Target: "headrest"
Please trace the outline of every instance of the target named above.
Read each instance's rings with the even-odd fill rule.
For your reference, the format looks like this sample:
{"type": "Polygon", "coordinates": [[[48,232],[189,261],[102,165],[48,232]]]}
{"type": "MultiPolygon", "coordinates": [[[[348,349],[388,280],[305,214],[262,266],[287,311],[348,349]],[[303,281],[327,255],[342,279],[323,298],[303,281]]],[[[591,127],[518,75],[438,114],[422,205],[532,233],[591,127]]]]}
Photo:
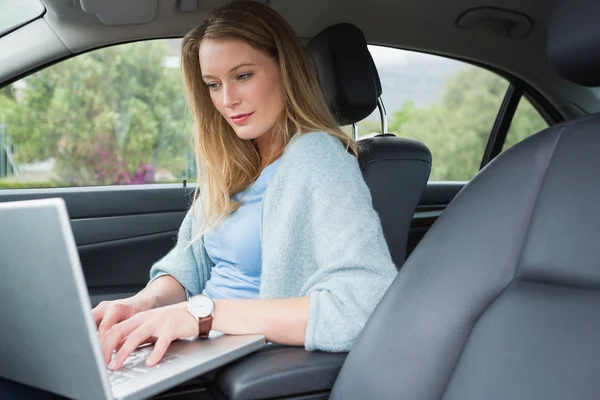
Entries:
{"type": "Polygon", "coordinates": [[[377,108],[377,100],[382,92],[380,80],[366,42],[365,36],[359,28],[349,23],[341,23],[329,27],[320,32],[308,43],[307,47],[314,61],[323,92],[333,114],[340,125],[347,125],[358,122],[370,115],[377,108]]]}
{"type": "Polygon", "coordinates": [[[557,72],[565,78],[573,82],[586,86],[600,86],[600,25],[598,21],[600,14],[600,0],[555,0],[548,24],[547,45],[548,56],[551,63],[557,72]]]}

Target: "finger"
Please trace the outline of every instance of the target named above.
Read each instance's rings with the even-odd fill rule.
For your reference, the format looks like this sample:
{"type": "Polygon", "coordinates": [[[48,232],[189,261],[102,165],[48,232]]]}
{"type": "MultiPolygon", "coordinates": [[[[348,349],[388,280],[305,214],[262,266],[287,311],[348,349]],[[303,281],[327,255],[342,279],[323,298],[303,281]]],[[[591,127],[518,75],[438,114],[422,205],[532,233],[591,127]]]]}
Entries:
{"type": "Polygon", "coordinates": [[[100,302],[92,311],[92,315],[97,328],[102,320],[104,316],[106,307],[106,303],[104,302],[100,302]]]}
{"type": "Polygon", "coordinates": [[[114,326],[123,320],[125,316],[119,315],[123,312],[120,308],[117,307],[108,309],[98,327],[98,335],[102,341],[107,331],[108,331],[114,326]]]}
{"type": "Polygon", "coordinates": [[[122,346],[121,342],[126,341],[128,336],[136,329],[143,324],[143,320],[137,319],[131,319],[113,326],[111,329],[107,331],[101,342],[101,345],[104,358],[107,364],[112,360],[113,350],[117,350],[117,347],[121,348],[122,346]]]}
{"type": "Polygon", "coordinates": [[[123,345],[127,339],[127,335],[126,337],[121,338],[119,342],[113,350],[118,351],[123,345]]]}
{"type": "MultiPolygon", "coordinates": [[[[105,314],[104,318],[99,327],[99,335],[101,339],[105,333],[115,325],[123,321],[131,319],[132,315],[131,308],[122,304],[114,304],[108,308],[105,314]]],[[[137,314],[133,314],[134,318],[137,314]]]]}
{"type": "Polygon", "coordinates": [[[148,357],[146,361],[146,366],[151,367],[155,365],[162,359],[173,339],[171,335],[163,334],[158,337],[158,338],[155,344],[152,353],[148,357]]]}
{"type": "Polygon", "coordinates": [[[130,333],[125,342],[116,354],[115,359],[109,364],[108,368],[112,370],[118,370],[124,362],[138,346],[149,338],[153,336],[156,330],[156,323],[152,322],[146,322],[130,333]]]}
{"type": "MultiPolygon", "coordinates": [[[[138,347],[141,346],[154,343],[156,342],[156,339],[153,337],[151,337],[149,338],[138,346],[138,347]]],[[[127,339],[127,337],[123,337],[120,342],[114,350],[118,351],[123,345],[127,339]]]]}

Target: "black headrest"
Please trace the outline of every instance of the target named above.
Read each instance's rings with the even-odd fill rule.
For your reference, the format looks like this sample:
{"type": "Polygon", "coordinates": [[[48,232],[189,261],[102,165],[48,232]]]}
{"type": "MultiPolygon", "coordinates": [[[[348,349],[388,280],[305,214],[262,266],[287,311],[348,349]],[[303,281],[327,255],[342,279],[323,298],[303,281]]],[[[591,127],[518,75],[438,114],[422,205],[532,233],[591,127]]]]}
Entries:
{"type": "Polygon", "coordinates": [[[598,21],[600,17],[600,0],[555,0],[553,9],[548,23],[547,49],[550,62],[559,74],[570,81],[587,86],[600,86],[600,25],[598,21]]]}
{"type": "Polygon", "coordinates": [[[320,32],[308,43],[307,47],[314,61],[322,88],[331,110],[340,125],[347,125],[358,122],[370,115],[377,108],[377,100],[382,92],[380,80],[372,58],[368,50],[365,36],[359,28],[349,23],[341,23],[329,27],[320,32]]]}

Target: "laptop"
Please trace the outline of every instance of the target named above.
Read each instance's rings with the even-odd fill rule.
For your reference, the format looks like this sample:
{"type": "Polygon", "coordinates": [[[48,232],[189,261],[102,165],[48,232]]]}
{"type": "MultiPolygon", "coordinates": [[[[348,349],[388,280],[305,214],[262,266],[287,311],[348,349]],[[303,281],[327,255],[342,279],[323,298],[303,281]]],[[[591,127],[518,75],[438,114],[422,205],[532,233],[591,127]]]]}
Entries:
{"type": "Polygon", "coordinates": [[[208,339],[187,338],[175,341],[169,347],[166,355],[157,366],[149,368],[143,363],[153,346],[140,347],[120,370],[112,373],[106,368],[92,315],[92,309],[66,207],[63,199],[44,199],[27,201],[0,203],[0,377],[21,383],[74,399],[140,399],[147,398],[258,350],[266,344],[263,335],[226,335],[213,331],[208,339]]]}

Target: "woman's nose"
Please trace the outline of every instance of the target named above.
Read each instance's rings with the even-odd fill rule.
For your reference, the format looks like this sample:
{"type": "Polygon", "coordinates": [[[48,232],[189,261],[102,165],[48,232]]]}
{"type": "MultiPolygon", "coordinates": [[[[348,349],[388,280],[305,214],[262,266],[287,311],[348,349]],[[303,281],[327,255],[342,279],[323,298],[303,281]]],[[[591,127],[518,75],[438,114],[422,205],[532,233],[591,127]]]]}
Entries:
{"type": "Polygon", "coordinates": [[[223,88],[223,105],[230,108],[240,103],[239,97],[234,85],[228,84],[230,85],[224,85],[223,88]]]}

